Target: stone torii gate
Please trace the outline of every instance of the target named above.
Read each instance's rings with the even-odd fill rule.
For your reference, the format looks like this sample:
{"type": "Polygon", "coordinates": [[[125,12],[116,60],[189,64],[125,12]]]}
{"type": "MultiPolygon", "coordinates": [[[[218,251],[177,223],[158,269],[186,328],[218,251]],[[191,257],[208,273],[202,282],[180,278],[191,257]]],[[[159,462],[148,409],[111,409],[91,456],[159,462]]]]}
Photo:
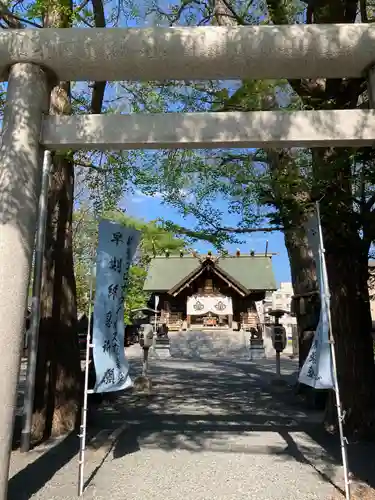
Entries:
{"type": "Polygon", "coordinates": [[[313,78],[355,78],[368,76],[371,108],[375,94],[374,62],[375,56],[375,26],[366,24],[349,25],[318,25],[128,29],[71,29],[13,30],[0,32],[0,81],[8,81],[7,103],[4,115],[1,150],[0,175],[0,350],[3,354],[0,367],[0,500],[5,500],[6,496],[19,363],[24,326],[24,316],[36,223],[37,202],[40,189],[41,159],[44,147],[52,150],[162,148],[270,147],[372,146],[375,142],[375,112],[371,109],[284,112],[212,113],[122,115],[48,116],[49,95],[52,83],[58,81],[178,80],[313,78]]]}

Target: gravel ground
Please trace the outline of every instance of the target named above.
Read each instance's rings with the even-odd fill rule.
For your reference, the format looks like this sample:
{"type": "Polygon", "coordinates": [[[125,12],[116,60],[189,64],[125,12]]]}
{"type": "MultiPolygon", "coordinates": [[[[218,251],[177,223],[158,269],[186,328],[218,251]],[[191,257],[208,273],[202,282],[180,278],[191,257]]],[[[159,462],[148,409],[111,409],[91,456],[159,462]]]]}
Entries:
{"type": "MultiPolygon", "coordinates": [[[[247,361],[244,356],[236,357],[228,346],[234,344],[223,337],[221,350],[217,334],[213,340],[202,334],[202,345],[215,344],[215,356],[211,357],[205,347],[203,357],[196,344],[198,333],[189,336],[171,334],[172,352],[176,357],[165,360],[150,359],[150,373],[153,383],[152,393],[148,396],[127,394],[107,403],[98,412],[90,432],[109,435],[117,428],[123,429],[111,449],[105,444],[97,449],[88,448],[85,474],[87,488],[83,498],[121,500],[231,500],[289,500],[330,499],[336,490],[333,484],[341,484],[341,471],[332,457],[319,443],[315,433],[323,415],[317,412],[305,412],[297,402],[290,387],[275,385],[273,360],[247,361]],[[195,340],[190,353],[187,347],[192,336],[195,340]]],[[[74,436],[62,442],[36,450],[25,456],[14,451],[12,457],[9,499],[66,500],[76,498],[77,484],[77,440],[74,436]]],[[[294,380],[296,364],[285,357],[281,365],[286,383],[294,380]]],[[[135,375],[140,367],[140,348],[134,345],[128,352],[135,375]]]]}

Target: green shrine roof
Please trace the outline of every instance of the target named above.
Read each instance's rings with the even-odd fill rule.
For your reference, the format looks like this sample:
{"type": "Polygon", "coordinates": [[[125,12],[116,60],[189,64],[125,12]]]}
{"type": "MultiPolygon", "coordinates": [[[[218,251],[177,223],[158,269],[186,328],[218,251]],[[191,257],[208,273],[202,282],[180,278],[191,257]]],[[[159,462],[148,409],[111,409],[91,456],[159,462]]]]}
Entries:
{"type": "MultiPolygon", "coordinates": [[[[263,255],[250,255],[230,256],[213,256],[214,265],[220,270],[225,272],[227,276],[250,291],[262,290],[276,290],[276,284],[272,266],[272,257],[263,255]]],[[[207,257],[203,255],[194,256],[189,254],[182,257],[171,254],[169,257],[159,256],[152,259],[150,263],[147,277],[144,286],[144,290],[150,292],[165,292],[170,290],[190,275],[201,268],[203,260],[207,257]]]]}

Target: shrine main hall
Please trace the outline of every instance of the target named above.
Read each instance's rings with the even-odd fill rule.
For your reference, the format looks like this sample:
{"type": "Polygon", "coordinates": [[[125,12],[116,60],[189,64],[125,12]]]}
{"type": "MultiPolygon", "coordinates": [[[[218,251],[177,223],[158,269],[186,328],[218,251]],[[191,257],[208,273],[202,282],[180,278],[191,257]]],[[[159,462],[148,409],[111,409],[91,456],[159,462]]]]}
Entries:
{"type": "Polygon", "coordinates": [[[234,328],[234,329],[255,327],[259,324],[259,320],[256,304],[264,299],[266,291],[276,291],[276,284],[272,264],[272,255],[251,253],[245,254],[238,251],[233,255],[225,254],[215,255],[211,252],[204,254],[193,253],[167,254],[163,256],[157,256],[151,260],[143,290],[151,294],[150,304],[154,303],[153,297],[159,296],[160,322],[168,325],[170,330],[201,328],[234,328]]]}

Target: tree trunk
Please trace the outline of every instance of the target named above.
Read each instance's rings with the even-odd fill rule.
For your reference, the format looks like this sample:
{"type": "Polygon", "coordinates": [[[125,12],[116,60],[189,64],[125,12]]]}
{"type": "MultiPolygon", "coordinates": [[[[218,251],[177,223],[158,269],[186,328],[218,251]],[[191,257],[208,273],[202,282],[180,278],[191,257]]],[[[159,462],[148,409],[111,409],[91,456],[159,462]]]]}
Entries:
{"type": "MultiPolygon", "coordinates": [[[[375,436],[375,371],[368,285],[368,244],[360,237],[357,216],[353,211],[352,198],[350,157],[345,149],[325,150],[314,151],[314,175],[321,178],[328,173],[331,177],[326,189],[326,195],[321,202],[321,221],[326,252],[327,272],[331,298],[332,330],[337,358],[337,370],[343,409],[346,413],[345,425],[347,433],[361,437],[375,436]]],[[[334,414],[331,410],[326,414],[334,414]]]]}
{"type": "MultiPolygon", "coordinates": [[[[333,336],[336,342],[338,377],[343,406],[346,413],[346,429],[349,433],[364,436],[374,434],[375,376],[373,345],[370,331],[371,323],[367,284],[368,270],[368,245],[360,237],[360,217],[354,213],[353,204],[351,161],[352,151],[336,149],[313,150],[313,171],[317,192],[324,194],[321,204],[322,226],[326,250],[327,268],[331,297],[332,321],[333,336]]],[[[358,98],[362,91],[360,79],[328,80],[319,80],[290,81],[290,85],[300,96],[304,104],[319,109],[352,109],[357,106],[358,98]]],[[[315,23],[354,23],[357,15],[357,2],[347,2],[322,0],[318,2],[310,2],[308,20],[315,23]]],[[[274,24],[289,24],[289,12],[285,3],[280,0],[267,0],[268,10],[274,24]]]]}
{"type": "Polygon", "coordinates": [[[77,331],[76,289],[74,275],[72,245],[72,214],[74,181],[73,164],[64,158],[55,157],[49,196],[42,297],[42,305],[37,368],[36,389],[34,405],[33,439],[38,440],[63,434],[74,429],[80,404],[81,386],[82,379],[77,331]]]}
{"type": "MultiPolygon", "coordinates": [[[[73,237],[72,219],[73,211],[74,177],[74,165],[72,157],[55,155],[51,185],[49,190],[48,213],[43,282],[39,349],[38,350],[36,390],[34,404],[33,439],[59,435],[71,430],[75,427],[79,413],[83,379],[81,370],[77,328],[77,296],[74,270],[72,241],[73,237]]],[[[73,14],[73,0],[45,0],[44,28],[68,28],[72,26],[73,14]]],[[[50,113],[59,115],[71,113],[70,82],[61,82],[52,92],[50,113]]],[[[101,112],[106,82],[94,82],[90,108],[91,112],[97,114],[101,112]]],[[[102,0],[92,0],[95,27],[104,28],[106,24],[102,0]]]]}
{"type": "MultiPolygon", "coordinates": [[[[39,340],[32,435],[34,441],[63,434],[75,428],[79,412],[82,380],[77,330],[76,284],[74,274],[72,238],[72,224],[74,181],[74,165],[71,159],[57,154],[54,157],[48,199],[48,209],[41,304],[41,320],[39,332],[39,340]]],[[[63,28],[71,27],[72,5],[70,0],[47,1],[44,26],[63,28]]],[[[50,113],[55,115],[70,114],[70,82],[61,82],[52,90],[50,113]]]]}
{"type": "Polygon", "coordinates": [[[310,349],[313,337],[313,333],[317,326],[319,320],[320,306],[319,296],[317,292],[317,283],[315,263],[311,251],[309,247],[305,230],[303,228],[304,221],[300,219],[299,223],[294,225],[294,229],[284,231],[284,239],[288,254],[291,271],[292,282],[294,294],[293,305],[297,320],[299,344],[299,367],[302,367],[306,359],[310,349]]]}
{"type": "Polygon", "coordinates": [[[349,247],[346,251],[335,244],[335,238],[332,234],[326,241],[327,257],[327,269],[331,295],[331,303],[333,330],[337,359],[338,378],[343,407],[347,414],[345,422],[349,434],[357,434],[363,437],[370,435],[375,435],[375,393],[374,387],[375,377],[373,343],[371,333],[371,317],[368,303],[367,272],[368,259],[358,255],[355,260],[349,247]]]}
{"type": "Polygon", "coordinates": [[[309,244],[305,227],[306,221],[305,205],[310,199],[310,193],[303,184],[299,185],[290,182],[291,177],[300,178],[300,167],[295,156],[291,151],[283,150],[267,150],[267,159],[270,175],[270,192],[269,196],[278,212],[281,224],[284,228],[284,239],[288,254],[291,271],[291,275],[294,294],[292,308],[296,315],[299,341],[299,366],[302,367],[310,350],[313,336],[311,332],[315,331],[319,320],[320,306],[315,262],[309,244]]]}

